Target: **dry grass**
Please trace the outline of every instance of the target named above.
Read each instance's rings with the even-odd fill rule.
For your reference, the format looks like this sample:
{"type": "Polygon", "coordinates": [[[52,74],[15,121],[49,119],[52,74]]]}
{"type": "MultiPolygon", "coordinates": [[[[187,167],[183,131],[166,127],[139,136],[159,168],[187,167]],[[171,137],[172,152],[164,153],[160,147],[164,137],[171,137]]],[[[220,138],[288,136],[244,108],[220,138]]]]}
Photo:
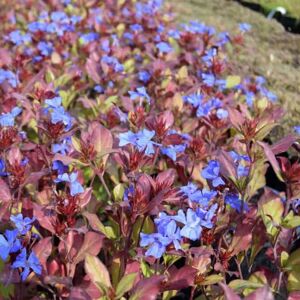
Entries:
{"type": "MultiPolygon", "coordinates": [[[[285,31],[281,24],[274,20],[268,20],[262,15],[242,6],[236,2],[231,0],[174,0],[169,2],[173,5],[175,10],[178,14],[178,21],[181,22],[198,19],[204,22],[208,25],[214,26],[218,31],[228,31],[233,32],[237,30],[238,23],[243,22],[251,23],[253,29],[247,38],[245,48],[231,58],[234,63],[234,70],[237,74],[246,76],[252,74],[266,76],[270,89],[278,95],[280,102],[287,111],[284,121],[283,127],[285,132],[290,131],[292,126],[300,123],[300,35],[292,34],[285,31]]],[[[281,135],[284,131],[280,130],[277,134],[281,135]]]]}

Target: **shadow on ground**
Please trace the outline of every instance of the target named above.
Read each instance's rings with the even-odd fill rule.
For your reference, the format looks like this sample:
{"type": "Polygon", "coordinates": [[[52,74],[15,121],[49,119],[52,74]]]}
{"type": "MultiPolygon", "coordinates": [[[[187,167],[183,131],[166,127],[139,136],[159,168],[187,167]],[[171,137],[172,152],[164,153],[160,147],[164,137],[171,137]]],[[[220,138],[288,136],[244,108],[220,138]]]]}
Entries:
{"type": "Polygon", "coordinates": [[[287,112],[284,120],[283,129],[277,129],[276,136],[280,136],[284,133],[291,131],[291,126],[300,124],[300,35],[290,33],[286,32],[281,24],[274,20],[268,20],[264,16],[245,7],[232,0],[168,0],[173,6],[178,18],[179,23],[197,19],[202,21],[208,25],[214,26],[218,31],[223,31],[236,32],[239,22],[246,22],[251,24],[253,29],[246,39],[246,46],[236,56],[236,52],[231,60],[233,63],[233,73],[247,76],[252,74],[266,77],[270,89],[277,94],[281,103],[287,112]]]}

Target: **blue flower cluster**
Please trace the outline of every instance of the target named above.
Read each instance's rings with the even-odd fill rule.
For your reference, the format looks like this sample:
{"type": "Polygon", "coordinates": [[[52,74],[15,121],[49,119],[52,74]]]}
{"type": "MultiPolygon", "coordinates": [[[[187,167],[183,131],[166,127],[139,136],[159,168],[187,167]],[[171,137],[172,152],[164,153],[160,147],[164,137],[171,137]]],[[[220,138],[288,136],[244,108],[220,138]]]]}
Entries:
{"type": "Polygon", "coordinates": [[[154,154],[154,145],[158,145],[157,144],[151,140],[155,135],[155,131],[151,131],[147,129],[144,129],[136,133],[134,133],[131,131],[119,134],[119,146],[121,147],[130,144],[138,148],[139,151],[145,151],[145,154],[148,155],[154,154]]]}
{"type": "Polygon", "coordinates": [[[19,30],[15,30],[10,33],[8,39],[17,46],[30,43],[32,40],[31,35],[28,33],[23,33],[19,30]]]}
{"type": "Polygon", "coordinates": [[[15,119],[22,111],[22,109],[18,107],[14,107],[10,113],[7,113],[0,115],[0,125],[3,127],[13,127],[15,124],[15,119]]]}
{"type": "Polygon", "coordinates": [[[18,76],[11,71],[9,70],[5,70],[1,68],[0,71],[0,84],[1,84],[6,81],[10,84],[11,87],[16,88],[18,86],[19,82],[18,76]]]}
{"type": "Polygon", "coordinates": [[[269,90],[264,86],[266,82],[265,78],[261,76],[257,76],[254,82],[251,80],[247,78],[243,81],[243,83],[236,86],[236,90],[240,91],[245,97],[246,102],[249,107],[252,107],[256,97],[257,96],[259,95],[268,99],[272,102],[274,102],[277,100],[277,96],[272,92],[269,90]],[[252,86],[255,85],[255,91],[250,87],[254,87],[252,86]]]}
{"type": "Polygon", "coordinates": [[[115,72],[123,72],[124,70],[124,68],[122,64],[120,63],[118,59],[112,56],[111,56],[106,55],[101,58],[101,62],[106,64],[112,67],[115,72]]]}
{"type": "Polygon", "coordinates": [[[200,190],[195,184],[191,183],[187,184],[189,185],[183,186],[179,189],[190,201],[198,204],[202,207],[208,208],[210,202],[217,194],[217,192],[213,190],[209,190],[205,189],[200,190]]]}
{"type": "Polygon", "coordinates": [[[147,92],[145,87],[139,87],[135,90],[137,91],[130,91],[128,92],[130,96],[131,101],[132,100],[140,99],[144,99],[148,102],[146,103],[150,103],[150,97],[147,92]]]}
{"type": "Polygon", "coordinates": [[[193,241],[200,239],[203,227],[206,228],[212,228],[213,224],[212,220],[218,207],[215,203],[207,210],[199,207],[195,210],[188,208],[186,214],[183,210],[179,210],[176,216],[170,216],[163,212],[161,212],[155,222],[157,229],[157,233],[147,234],[141,233],[140,247],[148,247],[145,256],[152,256],[158,259],[165,253],[168,246],[173,244],[174,248],[177,250],[181,249],[181,243],[183,238],[187,238],[193,241]]]}
{"type": "Polygon", "coordinates": [[[242,213],[242,207],[244,208],[243,210],[248,212],[249,208],[246,202],[245,201],[243,205],[243,201],[241,200],[237,194],[234,194],[230,193],[232,194],[227,194],[224,199],[226,204],[227,204],[234,209],[240,213],[241,211],[242,213]]]}
{"type": "MultiPolygon", "coordinates": [[[[53,144],[52,147],[52,151],[54,154],[57,153],[64,155],[68,154],[71,148],[70,146],[71,140],[69,137],[67,137],[59,144],[53,144]]],[[[68,166],[63,164],[64,163],[59,160],[54,160],[52,164],[52,169],[58,172],[58,174],[62,174],[67,172],[68,170],[68,166]]]]}
{"type": "Polygon", "coordinates": [[[77,181],[78,174],[74,172],[70,174],[68,174],[66,173],[57,175],[59,176],[55,179],[55,183],[65,182],[69,183],[71,197],[76,195],[84,192],[84,190],[83,186],[77,181]]]}
{"type": "Polygon", "coordinates": [[[72,119],[70,115],[66,112],[62,105],[62,101],[61,97],[58,96],[51,99],[46,99],[45,101],[46,107],[44,111],[47,113],[50,112],[51,118],[51,122],[52,124],[63,123],[65,126],[65,131],[69,131],[72,126],[72,119]]]}
{"type": "MultiPolygon", "coordinates": [[[[197,93],[192,94],[187,96],[183,96],[183,99],[185,103],[189,103],[190,104],[195,108],[197,108],[196,114],[199,118],[203,117],[207,117],[213,110],[216,110],[217,118],[222,119],[227,118],[228,114],[226,110],[222,108],[222,102],[221,100],[217,98],[213,98],[205,102],[203,102],[204,98],[202,94],[198,93],[197,93]]],[[[205,75],[207,74],[202,74],[205,75]]],[[[211,84],[210,82],[209,85],[211,84]]]]}
{"type": "Polygon", "coordinates": [[[248,176],[249,172],[249,167],[245,165],[248,162],[250,162],[250,160],[249,156],[245,155],[240,155],[234,151],[230,151],[229,153],[233,160],[236,165],[237,169],[237,174],[238,178],[248,176]]]}
{"type": "Polygon", "coordinates": [[[71,32],[75,31],[75,26],[81,19],[81,17],[76,15],[69,17],[65,12],[61,11],[53,11],[49,17],[48,12],[44,11],[40,14],[38,21],[35,21],[28,24],[27,28],[31,33],[35,33],[40,31],[51,34],[55,34],[59,36],[63,36],[65,32],[71,32]]]}
{"type": "Polygon", "coordinates": [[[203,169],[201,173],[202,177],[206,179],[211,181],[213,187],[217,187],[221,185],[225,185],[225,183],[221,177],[219,176],[220,172],[220,164],[219,162],[215,160],[211,160],[206,168],[203,169]]]}
{"type": "Polygon", "coordinates": [[[27,259],[27,252],[26,248],[22,244],[22,240],[25,235],[31,230],[32,224],[36,219],[26,217],[24,218],[22,214],[15,215],[17,216],[12,215],[9,219],[13,222],[16,229],[10,230],[6,230],[4,234],[0,234],[0,256],[2,260],[6,261],[11,253],[16,253],[20,252],[11,266],[13,268],[22,268],[21,277],[24,282],[29,274],[31,269],[36,275],[41,275],[42,271],[41,265],[37,257],[33,251],[32,251],[27,259]]]}

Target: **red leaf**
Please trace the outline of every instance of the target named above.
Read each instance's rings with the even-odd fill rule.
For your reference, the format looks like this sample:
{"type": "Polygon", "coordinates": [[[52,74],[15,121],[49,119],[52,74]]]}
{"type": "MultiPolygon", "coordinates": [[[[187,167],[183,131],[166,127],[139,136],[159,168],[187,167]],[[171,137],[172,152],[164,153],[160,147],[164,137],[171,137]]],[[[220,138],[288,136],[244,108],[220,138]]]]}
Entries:
{"type": "Polygon", "coordinates": [[[0,178],[0,203],[3,202],[9,202],[11,199],[11,195],[10,190],[8,186],[4,180],[0,178]]]}
{"type": "Polygon", "coordinates": [[[90,58],[88,60],[87,58],[86,66],[85,66],[87,73],[96,83],[100,83],[101,82],[101,78],[98,73],[97,66],[98,65],[97,62],[90,58]]]}
{"type": "Polygon", "coordinates": [[[47,260],[50,255],[52,251],[52,237],[46,237],[38,242],[32,249],[35,254],[38,258],[40,262],[44,269],[45,270],[47,269],[46,264],[47,260]]]}
{"type": "Polygon", "coordinates": [[[245,118],[237,109],[229,107],[226,108],[229,114],[229,118],[231,123],[235,128],[239,130],[242,126],[245,120],[245,118]]]}
{"type": "Polygon", "coordinates": [[[154,276],[142,280],[138,282],[138,283],[134,288],[132,296],[132,298],[136,299],[151,300],[155,300],[157,299],[157,295],[161,292],[161,287],[162,281],[166,278],[163,276],[154,275],[154,276]]]}
{"type": "Polygon", "coordinates": [[[257,143],[262,147],[268,160],[272,166],[279,180],[283,181],[281,174],[281,172],[279,164],[270,146],[267,144],[263,142],[258,141],[257,143]]]}
{"type": "Polygon", "coordinates": [[[293,143],[297,141],[297,140],[296,136],[292,135],[288,135],[273,145],[271,147],[272,152],[276,155],[277,154],[285,152],[293,145],[293,143]]]}
{"type": "Polygon", "coordinates": [[[92,188],[87,188],[80,196],[80,202],[79,204],[81,208],[85,207],[89,202],[91,200],[92,192],[92,188]]]}
{"type": "Polygon", "coordinates": [[[246,300],[274,300],[274,297],[269,287],[266,284],[266,286],[259,288],[252,293],[248,295],[245,299],[246,300]]]}
{"type": "Polygon", "coordinates": [[[94,232],[87,232],[84,237],[84,241],[77,254],[74,258],[74,263],[76,264],[83,260],[85,258],[86,254],[91,254],[89,255],[97,256],[102,247],[103,243],[104,236],[98,233],[94,232]]]}
{"type": "Polygon", "coordinates": [[[296,292],[291,292],[288,297],[288,300],[300,300],[300,291],[294,291],[296,292]]]}
{"type": "Polygon", "coordinates": [[[92,300],[92,299],[86,291],[82,288],[77,287],[73,287],[70,292],[69,299],[78,300],[92,300]]]}
{"type": "Polygon", "coordinates": [[[178,269],[174,266],[172,266],[169,270],[169,279],[164,287],[164,290],[179,290],[193,285],[194,283],[194,279],[197,272],[197,269],[194,268],[190,266],[187,265],[178,269]]]}
{"type": "Polygon", "coordinates": [[[56,217],[52,215],[53,213],[53,211],[44,207],[41,206],[35,203],[33,203],[33,214],[34,216],[38,221],[41,226],[51,232],[55,234],[55,230],[53,225],[55,220],[56,220],[56,217]]]}
{"type": "Polygon", "coordinates": [[[224,295],[226,300],[241,300],[241,298],[236,294],[234,292],[230,287],[225,284],[221,283],[219,283],[219,284],[223,290],[224,291],[224,295]]]}
{"type": "Polygon", "coordinates": [[[217,153],[216,157],[220,164],[220,171],[223,176],[227,178],[237,178],[236,168],[234,162],[232,158],[227,152],[223,150],[219,150],[217,153]]]}

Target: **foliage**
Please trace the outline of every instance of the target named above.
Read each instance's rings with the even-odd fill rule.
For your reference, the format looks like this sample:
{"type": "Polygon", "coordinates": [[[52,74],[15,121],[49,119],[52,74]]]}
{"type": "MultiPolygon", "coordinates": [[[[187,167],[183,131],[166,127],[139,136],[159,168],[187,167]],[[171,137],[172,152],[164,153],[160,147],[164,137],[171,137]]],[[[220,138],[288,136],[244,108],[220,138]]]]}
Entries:
{"type": "Polygon", "coordinates": [[[204,297],[212,299],[273,299],[275,295],[295,297],[299,292],[300,266],[297,247],[300,203],[299,164],[283,155],[293,146],[297,148],[297,131],[272,145],[267,142],[272,129],[279,125],[283,112],[274,95],[266,86],[263,77],[243,78],[231,72],[231,64],[226,55],[228,48],[238,51],[251,28],[249,24],[239,24],[236,34],[218,33],[213,28],[194,21],[176,28],[172,12],[164,7],[162,1],[123,1],[107,0],[82,2],[62,1],[23,3],[14,6],[4,18],[0,76],[1,91],[0,140],[1,156],[0,165],[1,273],[0,296],[28,299],[170,299],[181,292],[191,299],[204,297]],[[286,189],[279,191],[266,186],[266,170],[271,168],[286,189]]]}

